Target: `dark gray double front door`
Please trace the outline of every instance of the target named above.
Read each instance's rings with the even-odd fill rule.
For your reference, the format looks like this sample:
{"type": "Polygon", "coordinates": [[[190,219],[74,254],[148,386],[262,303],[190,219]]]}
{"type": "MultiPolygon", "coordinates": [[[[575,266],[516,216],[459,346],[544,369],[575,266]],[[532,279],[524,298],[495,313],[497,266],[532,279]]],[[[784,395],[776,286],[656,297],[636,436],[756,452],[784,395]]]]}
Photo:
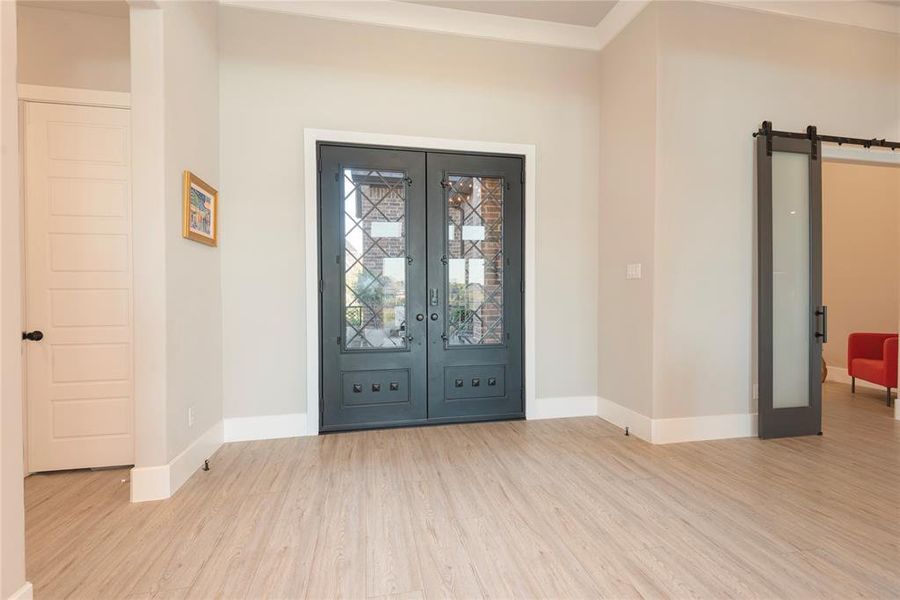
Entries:
{"type": "Polygon", "coordinates": [[[477,155],[320,144],[319,155],[321,430],[327,431],[428,423],[524,417],[523,368],[523,224],[522,159],[518,157],[477,155]]]}

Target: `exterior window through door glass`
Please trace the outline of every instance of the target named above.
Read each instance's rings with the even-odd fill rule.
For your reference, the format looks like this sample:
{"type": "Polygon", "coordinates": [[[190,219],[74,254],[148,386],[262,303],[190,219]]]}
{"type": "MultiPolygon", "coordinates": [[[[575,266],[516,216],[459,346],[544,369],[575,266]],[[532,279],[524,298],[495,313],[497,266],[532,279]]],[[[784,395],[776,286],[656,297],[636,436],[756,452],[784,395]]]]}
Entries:
{"type": "Polygon", "coordinates": [[[447,205],[448,230],[446,251],[447,261],[447,327],[448,345],[455,346],[502,344],[504,334],[503,309],[503,179],[498,177],[480,177],[451,174],[448,178],[447,205]]]}
{"type": "Polygon", "coordinates": [[[812,309],[810,302],[809,177],[808,155],[785,152],[774,152],[772,156],[772,192],[773,332],[773,408],[807,407],[810,402],[810,324],[812,309]]]}
{"type": "Polygon", "coordinates": [[[407,262],[406,233],[406,173],[358,168],[344,168],[343,174],[344,230],[344,326],[343,347],[348,350],[386,350],[404,349],[407,345],[406,302],[407,262]]]}

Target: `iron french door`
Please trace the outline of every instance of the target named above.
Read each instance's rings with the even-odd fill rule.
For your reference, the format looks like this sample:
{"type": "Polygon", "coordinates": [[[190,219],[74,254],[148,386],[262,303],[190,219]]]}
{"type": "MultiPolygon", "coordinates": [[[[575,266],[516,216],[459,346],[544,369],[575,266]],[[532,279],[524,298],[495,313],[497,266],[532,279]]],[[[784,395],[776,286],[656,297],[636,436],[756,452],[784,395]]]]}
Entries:
{"type": "Polygon", "coordinates": [[[319,144],[321,431],[331,431],[444,422],[524,417],[523,372],[522,160],[518,158],[319,144]]]}
{"type": "Polygon", "coordinates": [[[523,301],[522,228],[522,160],[517,158],[428,153],[428,200],[429,371],[428,407],[430,420],[468,420],[523,416],[522,359],[523,355],[522,316],[523,301]]]}
{"type": "Polygon", "coordinates": [[[821,144],[818,140],[782,137],[762,134],[757,137],[758,268],[758,307],[759,437],[765,438],[821,434],[821,366],[822,346],[827,340],[827,308],[822,305],[822,275],[821,144]]]}
{"type": "Polygon", "coordinates": [[[322,431],[424,422],[427,416],[426,397],[426,329],[422,320],[410,319],[411,315],[423,315],[425,310],[425,155],[420,152],[320,145],[320,266],[322,431]]]}

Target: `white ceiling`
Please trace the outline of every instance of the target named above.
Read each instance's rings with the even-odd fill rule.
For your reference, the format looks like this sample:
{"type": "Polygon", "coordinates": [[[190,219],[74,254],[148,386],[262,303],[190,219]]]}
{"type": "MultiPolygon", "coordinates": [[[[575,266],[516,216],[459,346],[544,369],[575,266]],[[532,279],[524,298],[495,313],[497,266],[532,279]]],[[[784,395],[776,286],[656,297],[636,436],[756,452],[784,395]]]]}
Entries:
{"type": "Polygon", "coordinates": [[[18,0],[18,4],[32,7],[74,11],[104,16],[119,17],[129,17],[129,7],[126,0],[18,0]]]}
{"type": "Polygon", "coordinates": [[[407,2],[458,10],[568,24],[589,27],[596,27],[616,4],[618,0],[448,0],[403,0],[407,2]]]}

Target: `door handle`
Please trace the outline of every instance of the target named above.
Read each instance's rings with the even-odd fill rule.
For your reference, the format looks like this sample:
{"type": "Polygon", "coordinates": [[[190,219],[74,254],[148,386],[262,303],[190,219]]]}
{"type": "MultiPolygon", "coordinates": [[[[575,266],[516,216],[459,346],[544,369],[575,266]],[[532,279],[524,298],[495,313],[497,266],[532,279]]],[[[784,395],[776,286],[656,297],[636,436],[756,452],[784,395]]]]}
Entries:
{"type": "Polygon", "coordinates": [[[420,313],[416,315],[416,320],[419,321],[423,321],[425,317],[424,318],[424,314],[420,313]]]}
{"type": "Polygon", "coordinates": [[[22,332],[22,340],[39,341],[43,339],[43,333],[39,330],[28,332],[22,332]]]}
{"type": "Polygon", "coordinates": [[[821,332],[817,331],[815,334],[815,338],[820,338],[823,344],[828,342],[828,317],[827,306],[823,305],[814,312],[817,317],[821,317],[822,328],[821,332]]]}
{"type": "Polygon", "coordinates": [[[429,318],[433,321],[437,321],[439,317],[440,316],[436,313],[432,313],[429,318]]]}
{"type": "Polygon", "coordinates": [[[430,288],[429,293],[429,302],[430,306],[438,306],[439,299],[438,294],[438,288],[430,288]]]}

